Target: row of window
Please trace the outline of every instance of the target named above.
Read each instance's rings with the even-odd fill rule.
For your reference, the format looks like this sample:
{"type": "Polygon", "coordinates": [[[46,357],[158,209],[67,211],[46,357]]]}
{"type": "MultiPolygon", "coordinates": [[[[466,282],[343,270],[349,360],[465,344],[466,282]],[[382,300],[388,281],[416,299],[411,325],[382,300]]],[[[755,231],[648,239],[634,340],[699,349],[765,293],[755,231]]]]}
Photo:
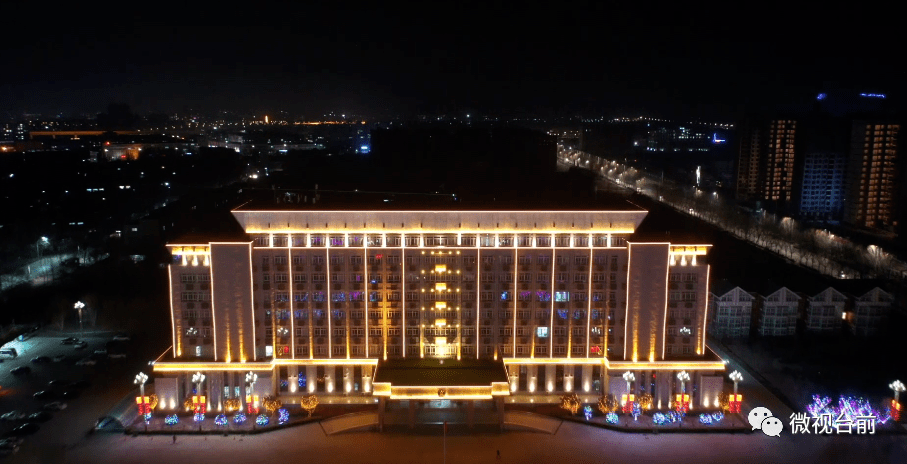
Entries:
{"type": "MultiPolygon", "coordinates": [[[[589,234],[558,234],[553,237],[549,234],[540,235],[528,234],[521,235],[503,234],[485,234],[475,235],[469,234],[458,237],[454,235],[445,236],[414,234],[401,235],[397,234],[379,235],[349,235],[311,234],[293,234],[289,237],[285,234],[275,234],[271,236],[260,234],[253,236],[254,247],[308,247],[344,247],[348,246],[357,247],[398,247],[402,246],[411,247],[427,246],[432,247],[453,247],[457,246],[470,247],[480,246],[485,247],[510,247],[514,246],[525,247],[548,247],[553,245],[559,247],[586,247],[590,245],[589,234]]],[[[593,246],[600,247],[608,246],[609,241],[606,235],[592,235],[591,242],[593,246]]],[[[616,237],[611,240],[611,246],[619,246],[624,243],[624,239],[616,237]]]]}

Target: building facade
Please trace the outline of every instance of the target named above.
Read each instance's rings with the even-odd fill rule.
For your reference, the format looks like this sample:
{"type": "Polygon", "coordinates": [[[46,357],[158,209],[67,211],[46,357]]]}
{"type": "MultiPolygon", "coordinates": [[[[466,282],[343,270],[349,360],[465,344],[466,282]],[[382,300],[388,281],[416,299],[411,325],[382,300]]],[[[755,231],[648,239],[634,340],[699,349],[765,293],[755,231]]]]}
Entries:
{"type": "Polygon", "coordinates": [[[169,267],[173,349],[154,363],[157,392],[164,408],[175,407],[200,387],[189,379],[196,372],[207,373],[203,388],[210,410],[222,410],[224,401],[243,394],[245,372],[256,372],[255,395],[342,394],[375,395],[392,399],[423,398],[372,382],[384,361],[406,359],[501,360],[510,383],[467,397],[471,400],[518,393],[529,395],[576,391],[624,394],[627,387],[621,374],[631,370],[636,376],[633,393],[652,393],[656,406],[667,407],[674,393],[680,393],[675,374],[684,370],[692,375],[693,405],[713,406],[722,387],[723,362],[705,347],[709,274],[708,245],[633,240],[633,234],[647,213],[637,209],[622,211],[382,211],[304,209],[277,210],[246,205],[232,212],[247,236],[227,241],[194,240],[168,244],[173,260],[169,267]]]}
{"type": "Polygon", "coordinates": [[[880,332],[893,307],[894,301],[893,295],[877,287],[862,295],[854,296],[853,303],[853,311],[851,323],[851,330],[857,335],[873,335],[880,332]]]}
{"type": "Polygon", "coordinates": [[[840,331],[847,307],[847,298],[845,294],[831,287],[830,287],[816,295],[808,298],[806,316],[806,330],[811,332],[826,333],[832,333],[840,331]]]}
{"type": "Polygon", "coordinates": [[[796,334],[796,323],[800,313],[800,307],[802,300],[801,296],[785,287],[783,287],[766,296],[763,300],[759,326],[759,334],[763,336],[789,336],[796,334]]]}
{"type": "Polygon", "coordinates": [[[709,325],[709,331],[717,337],[744,337],[750,334],[752,316],[756,299],[753,295],[739,287],[736,287],[722,294],[711,294],[709,325]]]}
{"type": "Polygon", "coordinates": [[[785,205],[794,200],[795,186],[795,163],[797,156],[797,121],[792,119],[772,119],[767,121],[746,123],[741,129],[741,141],[738,161],[737,194],[738,199],[755,201],[759,200],[775,202],[780,205],[785,205]]]}

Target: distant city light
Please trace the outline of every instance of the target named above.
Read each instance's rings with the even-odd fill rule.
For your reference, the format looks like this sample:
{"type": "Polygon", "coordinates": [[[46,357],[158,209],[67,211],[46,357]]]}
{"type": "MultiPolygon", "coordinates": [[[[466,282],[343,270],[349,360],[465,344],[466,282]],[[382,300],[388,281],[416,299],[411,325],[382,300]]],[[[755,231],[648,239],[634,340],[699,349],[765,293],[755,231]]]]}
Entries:
{"type": "Polygon", "coordinates": [[[827,96],[827,94],[825,93],[821,93],[817,95],[817,100],[824,100],[827,96]]]}
{"type": "Polygon", "coordinates": [[[718,144],[725,143],[726,141],[726,139],[718,138],[717,133],[713,133],[713,137],[712,141],[714,144],[718,144]]]}
{"type": "Polygon", "coordinates": [[[885,94],[865,93],[861,93],[860,96],[870,98],[878,98],[885,99],[886,95],[885,94]]]}

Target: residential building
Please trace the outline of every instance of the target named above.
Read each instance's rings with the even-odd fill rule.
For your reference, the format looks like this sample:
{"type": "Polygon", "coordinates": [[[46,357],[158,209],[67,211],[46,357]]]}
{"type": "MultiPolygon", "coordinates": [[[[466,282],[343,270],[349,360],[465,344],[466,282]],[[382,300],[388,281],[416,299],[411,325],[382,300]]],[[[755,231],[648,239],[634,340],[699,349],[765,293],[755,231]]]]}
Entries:
{"type": "Polygon", "coordinates": [[[903,161],[898,139],[900,125],[890,120],[876,120],[872,121],[853,121],[847,181],[847,219],[850,223],[868,228],[891,230],[898,225],[898,205],[899,195],[903,195],[903,161]]]}
{"type": "Polygon", "coordinates": [[[710,295],[709,324],[709,332],[718,337],[744,337],[750,334],[751,323],[756,297],[740,287],[734,287],[730,289],[722,288],[714,290],[710,295]]]}
{"type": "Polygon", "coordinates": [[[835,333],[840,331],[845,314],[848,300],[845,294],[829,286],[828,288],[817,294],[807,299],[806,322],[806,330],[810,332],[829,333],[835,333]]]}
{"type": "Polygon", "coordinates": [[[798,122],[793,119],[748,120],[741,128],[741,141],[738,161],[737,194],[738,199],[749,201],[767,201],[782,207],[788,205],[794,200],[795,186],[795,164],[798,150],[796,140],[798,122]]]}
{"type": "Polygon", "coordinates": [[[864,336],[878,334],[881,330],[885,321],[893,308],[894,296],[878,287],[876,287],[862,295],[855,295],[853,298],[853,312],[851,320],[851,329],[854,334],[864,336]]]}
{"type": "Polygon", "coordinates": [[[789,336],[796,334],[796,325],[800,312],[800,306],[804,298],[786,287],[782,287],[764,297],[759,322],[759,334],[763,336],[789,336]]]}

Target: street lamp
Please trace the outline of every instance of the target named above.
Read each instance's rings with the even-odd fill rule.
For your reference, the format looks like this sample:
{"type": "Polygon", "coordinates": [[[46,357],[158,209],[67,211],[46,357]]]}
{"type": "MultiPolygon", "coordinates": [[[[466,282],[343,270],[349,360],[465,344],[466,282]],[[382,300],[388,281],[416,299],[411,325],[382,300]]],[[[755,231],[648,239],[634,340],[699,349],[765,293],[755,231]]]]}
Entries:
{"type": "Polygon", "coordinates": [[[735,371],[730,374],[729,375],[730,380],[734,383],[734,393],[736,396],[738,389],[738,383],[742,381],[743,380],[743,376],[740,372],[735,370],[735,371]]]}
{"type": "Polygon", "coordinates": [[[200,395],[201,393],[201,385],[204,381],[206,377],[200,372],[198,372],[193,375],[192,379],[192,383],[196,384],[196,395],[200,395]]]}
{"type": "Polygon", "coordinates": [[[681,384],[681,394],[685,393],[685,382],[689,381],[690,379],[689,375],[686,371],[682,371],[676,375],[681,384]]]}
{"type": "Polygon", "coordinates": [[[38,242],[36,244],[36,252],[38,256],[39,258],[40,256],[40,248],[42,245],[46,246],[49,244],[49,240],[46,236],[42,236],[38,242]]]}
{"type": "Polygon", "coordinates": [[[84,302],[78,301],[74,304],[74,308],[78,311],[80,327],[80,338],[84,338],[83,321],[83,309],[85,306],[84,302]]]}
{"type": "Polygon", "coordinates": [[[897,402],[899,401],[899,393],[903,392],[907,389],[903,383],[898,380],[893,381],[888,387],[893,390],[894,394],[894,401],[897,402]]]}
{"type": "Polygon", "coordinates": [[[245,379],[245,385],[247,386],[244,390],[242,399],[243,403],[243,413],[248,412],[248,407],[246,404],[246,395],[248,394],[250,400],[253,400],[250,393],[254,385],[257,381],[257,374],[250,371],[246,374],[245,379]]]}
{"type": "Polygon", "coordinates": [[[627,393],[630,394],[631,392],[631,383],[635,381],[635,376],[633,372],[629,371],[628,371],[623,374],[624,379],[627,383],[627,393]]]}
{"type": "Polygon", "coordinates": [[[140,387],[140,396],[144,398],[145,394],[144,393],[144,387],[149,377],[145,374],[141,372],[135,376],[134,384],[138,384],[140,387]]]}

